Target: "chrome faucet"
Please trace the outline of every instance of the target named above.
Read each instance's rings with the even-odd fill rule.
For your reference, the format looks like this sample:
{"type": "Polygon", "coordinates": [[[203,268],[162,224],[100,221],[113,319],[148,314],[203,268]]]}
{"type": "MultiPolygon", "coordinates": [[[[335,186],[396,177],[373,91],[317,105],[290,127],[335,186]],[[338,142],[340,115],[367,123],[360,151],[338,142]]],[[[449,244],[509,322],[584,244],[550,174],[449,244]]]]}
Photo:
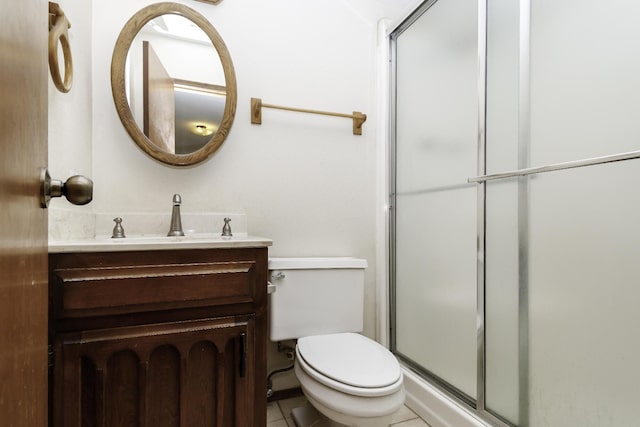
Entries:
{"type": "Polygon", "coordinates": [[[184,236],[184,233],[182,229],[180,210],[181,200],[181,196],[178,194],[174,194],[173,199],[173,205],[170,229],[167,236],[184,236]]]}

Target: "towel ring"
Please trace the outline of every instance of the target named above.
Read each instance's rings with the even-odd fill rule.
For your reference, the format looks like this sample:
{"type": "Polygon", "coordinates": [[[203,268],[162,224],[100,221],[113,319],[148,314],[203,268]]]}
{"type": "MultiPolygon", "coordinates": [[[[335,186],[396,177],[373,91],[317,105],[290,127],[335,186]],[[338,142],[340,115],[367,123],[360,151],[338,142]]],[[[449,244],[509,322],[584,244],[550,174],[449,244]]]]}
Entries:
{"type": "Polygon", "coordinates": [[[50,17],[49,22],[49,66],[52,79],[57,89],[66,94],[71,89],[73,78],[73,64],[68,35],[68,30],[71,25],[60,6],[56,3],[49,2],[49,13],[50,17]],[[58,44],[61,43],[64,60],[64,80],[61,76],[58,59],[58,44]]]}

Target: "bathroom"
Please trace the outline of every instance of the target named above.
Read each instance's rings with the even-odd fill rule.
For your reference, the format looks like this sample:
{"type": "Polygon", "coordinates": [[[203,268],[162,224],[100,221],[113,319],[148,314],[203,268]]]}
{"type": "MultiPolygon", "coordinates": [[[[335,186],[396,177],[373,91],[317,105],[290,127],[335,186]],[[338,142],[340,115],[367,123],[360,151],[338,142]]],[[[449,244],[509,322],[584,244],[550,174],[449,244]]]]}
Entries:
{"type": "MultiPolygon", "coordinates": [[[[52,176],[62,178],[77,174],[89,176],[95,182],[93,202],[85,207],[74,207],[61,200],[52,201],[49,211],[49,239],[84,238],[112,229],[114,217],[123,217],[125,230],[135,235],[135,216],[170,214],[172,195],[181,194],[183,216],[217,213],[217,218],[230,216],[235,230],[273,239],[268,256],[355,256],[366,260],[363,334],[389,344],[387,283],[389,249],[387,245],[389,162],[388,48],[386,36],[423,2],[414,0],[369,2],[356,0],[315,3],[286,0],[271,2],[225,0],[216,5],[190,0],[178,1],[202,13],[214,25],[229,49],[237,79],[237,108],[231,133],[219,150],[203,163],[188,167],[169,167],[151,159],[131,141],[115,110],[110,85],[111,57],[115,41],[129,17],[153,1],[84,2],[60,0],[72,25],[69,31],[74,61],[73,90],[63,94],[49,83],[49,170],[52,176]],[[361,111],[368,115],[361,135],[353,135],[350,120],[265,109],[261,126],[250,123],[250,100],[253,96],[269,103],[340,112],[361,111]]],[[[426,392],[414,385],[407,403],[431,425],[471,425],[481,422],[456,406],[457,399],[426,392]]],[[[601,404],[601,411],[594,410],[598,397],[591,400],[576,399],[572,404],[588,406],[594,416],[580,425],[626,425],[615,422],[611,412],[620,406],[601,404]]],[[[545,414],[533,425],[560,425],[558,413],[566,412],[569,420],[577,409],[559,406],[550,411],[557,417],[544,424],[545,414]]],[[[278,368],[288,361],[270,344],[268,369],[278,368]]],[[[292,375],[274,377],[275,390],[297,386],[292,375]]],[[[505,114],[517,121],[517,102],[505,114]]],[[[203,232],[216,232],[223,227],[219,220],[203,232]]],[[[562,8],[580,8],[579,2],[563,1],[562,8]]],[[[637,340],[630,339],[629,355],[638,351],[637,340]]],[[[629,402],[629,393],[639,390],[626,384],[624,402],[629,402]]],[[[517,29],[503,39],[517,43],[517,29]]],[[[614,153],[634,151],[629,146],[612,149],[614,153]]],[[[636,129],[616,130],[624,135],[635,135],[636,129]]],[[[519,169],[512,164],[489,172],[519,169]]],[[[629,369],[628,378],[640,379],[636,370],[629,369]]],[[[517,85],[499,87],[506,91],[518,91],[517,85]]],[[[575,92],[593,90],[584,83],[575,92]]],[[[597,151],[580,159],[608,154],[597,151]]],[[[605,16],[606,8],[589,7],[605,16]]],[[[632,7],[626,2],[615,2],[620,7],[632,7]]],[[[518,22],[517,10],[509,22],[518,22]]],[[[514,395],[525,393],[516,385],[514,395]]],[[[635,104],[626,98],[630,112],[635,104]]],[[[563,9],[564,17],[576,17],[563,9]]],[[[475,170],[467,176],[484,175],[475,170]]],[[[566,374],[566,382],[576,377],[566,374]]],[[[511,368],[512,358],[504,361],[511,368]]],[[[567,393],[578,393],[569,387],[567,393]]]]}

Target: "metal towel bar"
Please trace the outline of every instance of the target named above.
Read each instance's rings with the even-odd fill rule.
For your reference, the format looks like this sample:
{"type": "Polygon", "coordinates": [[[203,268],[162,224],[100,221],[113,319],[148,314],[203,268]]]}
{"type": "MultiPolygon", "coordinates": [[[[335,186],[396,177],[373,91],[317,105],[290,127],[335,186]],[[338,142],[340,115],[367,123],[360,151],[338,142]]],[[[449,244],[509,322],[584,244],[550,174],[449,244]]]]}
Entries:
{"type": "Polygon", "coordinates": [[[348,114],[331,112],[283,106],[263,103],[260,98],[251,98],[251,124],[262,124],[262,108],[267,108],[306,113],[348,118],[353,119],[353,135],[362,135],[362,126],[367,118],[366,114],[360,112],[354,111],[353,114],[348,114]]]}
{"type": "Polygon", "coordinates": [[[468,183],[481,183],[493,180],[509,178],[519,176],[523,176],[561,170],[601,164],[629,160],[640,158],[640,151],[629,152],[573,161],[560,163],[543,166],[527,168],[499,173],[484,175],[468,179],[468,183]]]}

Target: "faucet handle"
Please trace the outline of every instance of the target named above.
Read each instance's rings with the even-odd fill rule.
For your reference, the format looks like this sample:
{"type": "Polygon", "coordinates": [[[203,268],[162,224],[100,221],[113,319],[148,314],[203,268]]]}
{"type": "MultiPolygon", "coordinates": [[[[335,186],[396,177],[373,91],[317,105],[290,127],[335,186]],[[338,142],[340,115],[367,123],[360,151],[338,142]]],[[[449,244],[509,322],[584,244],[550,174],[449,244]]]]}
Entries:
{"type": "Polygon", "coordinates": [[[174,206],[180,206],[181,204],[181,198],[180,194],[174,194],[173,197],[173,202],[174,206]]]}
{"type": "Polygon", "coordinates": [[[118,217],[113,220],[116,223],[113,230],[112,237],[113,238],[126,238],[125,234],[124,229],[122,226],[122,218],[118,217]]]}
{"type": "Polygon", "coordinates": [[[231,228],[229,222],[232,220],[229,218],[224,218],[224,225],[223,227],[221,236],[228,237],[232,236],[232,233],[231,228]]]}

